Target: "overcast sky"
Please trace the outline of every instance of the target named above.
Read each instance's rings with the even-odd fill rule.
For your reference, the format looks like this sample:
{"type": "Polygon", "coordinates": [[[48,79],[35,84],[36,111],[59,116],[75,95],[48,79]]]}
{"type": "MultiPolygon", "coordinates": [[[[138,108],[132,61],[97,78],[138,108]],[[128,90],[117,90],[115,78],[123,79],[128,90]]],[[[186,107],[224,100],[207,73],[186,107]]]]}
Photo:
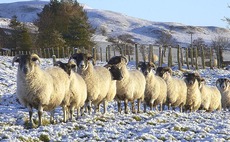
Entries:
{"type": "MultiPolygon", "coordinates": [[[[222,20],[225,16],[230,18],[230,8],[227,7],[230,5],[230,0],[78,0],[79,3],[85,4],[92,8],[98,9],[109,10],[122,13],[131,16],[148,20],[159,22],[176,22],[188,25],[199,26],[215,26],[227,28],[228,24],[222,20]]],[[[5,3],[21,1],[30,1],[28,0],[0,0],[0,3],[5,3]]],[[[50,0],[43,0],[48,1],[50,0]]]]}

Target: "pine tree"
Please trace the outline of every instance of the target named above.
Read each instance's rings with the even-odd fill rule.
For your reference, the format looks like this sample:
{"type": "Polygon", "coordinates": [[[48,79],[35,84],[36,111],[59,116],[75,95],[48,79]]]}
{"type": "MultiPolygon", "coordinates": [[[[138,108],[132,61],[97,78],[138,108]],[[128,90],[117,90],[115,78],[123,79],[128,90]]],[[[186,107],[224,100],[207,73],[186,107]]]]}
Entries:
{"type": "Polygon", "coordinates": [[[87,21],[88,19],[86,14],[83,9],[83,7],[81,7],[77,1],[67,0],[63,0],[60,2],[56,0],[52,0],[49,4],[44,7],[42,12],[38,15],[39,19],[35,22],[35,25],[37,25],[39,29],[39,33],[37,42],[40,47],[52,47],[54,43],[49,40],[54,40],[51,34],[49,33],[54,33],[54,31],[56,31],[61,34],[61,35],[65,41],[65,45],[71,47],[83,47],[87,48],[92,47],[93,43],[93,42],[90,41],[92,34],[94,31],[88,23],[87,21]]]}

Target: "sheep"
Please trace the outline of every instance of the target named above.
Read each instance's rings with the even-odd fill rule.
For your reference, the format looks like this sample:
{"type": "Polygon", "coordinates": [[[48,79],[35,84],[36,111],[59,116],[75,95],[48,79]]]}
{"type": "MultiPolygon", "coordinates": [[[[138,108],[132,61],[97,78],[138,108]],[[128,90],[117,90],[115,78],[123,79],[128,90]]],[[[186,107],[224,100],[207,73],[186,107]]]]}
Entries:
{"type": "Polygon", "coordinates": [[[182,113],[183,109],[183,108],[186,103],[187,93],[187,88],[186,84],[183,79],[182,81],[181,79],[172,77],[172,72],[171,68],[167,67],[158,67],[156,71],[156,75],[157,75],[163,78],[165,81],[167,85],[167,101],[169,109],[170,107],[171,106],[175,107],[179,106],[182,113]]]}
{"type": "Polygon", "coordinates": [[[230,86],[229,88],[230,84],[230,80],[227,78],[219,78],[218,80],[217,78],[216,85],[221,93],[222,98],[221,99],[222,107],[224,110],[229,109],[230,109],[230,86]]]}
{"type": "Polygon", "coordinates": [[[146,81],[145,94],[145,99],[144,110],[146,113],[146,102],[149,106],[150,104],[150,108],[152,111],[153,105],[160,105],[160,110],[162,111],[163,104],[166,103],[167,93],[167,87],[166,83],[161,77],[157,76],[153,73],[152,68],[156,68],[155,67],[154,63],[150,62],[139,62],[139,66],[141,69],[141,70],[145,77],[146,81]]]}
{"type": "Polygon", "coordinates": [[[220,110],[222,109],[221,98],[221,94],[219,90],[218,90],[216,86],[211,86],[205,85],[205,80],[202,78],[199,79],[200,85],[200,90],[202,98],[201,105],[201,109],[203,109],[209,112],[216,110],[220,110]]]}
{"type": "Polygon", "coordinates": [[[113,76],[112,78],[111,74],[107,68],[100,66],[93,66],[93,64],[89,60],[93,58],[91,56],[90,58],[87,54],[81,53],[75,53],[70,57],[70,61],[72,58],[77,64],[78,69],[78,73],[82,76],[86,83],[87,87],[87,101],[89,108],[89,113],[91,113],[91,105],[94,104],[95,106],[95,113],[98,109],[99,111],[99,106],[102,101],[103,103],[104,109],[104,113],[108,112],[107,111],[107,108],[108,102],[113,100],[116,94],[116,84],[113,80],[112,82],[113,76]]]}
{"type": "Polygon", "coordinates": [[[195,111],[196,111],[200,108],[201,102],[201,94],[199,86],[199,84],[198,80],[200,77],[198,73],[186,73],[184,74],[185,78],[186,79],[184,79],[186,83],[187,87],[187,95],[186,106],[185,106],[187,110],[190,110],[190,112],[195,111]]]}
{"type": "Polygon", "coordinates": [[[138,70],[130,70],[130,72],[127,68],[127,65],[128,61],[126,57],[122,56],[113,56],[108,62],[109,65],[117,66],[120,70],[123,77],[121,80],[117,80],[116,85],[117,89],[116,94],[116,99],[118,103],[118,112],[122,113],[121,112],[121,101],[124,100],[125,108],[125,113],[128,113],[128,102],[130,101],[132,104],[132,112],[135,113],[136,111],[134,105],[134,101],[137,100],[138,100],[138,112],[140,112],[140,105],[141,103],[144,99],[144,95],[145,87],[146,83],[144,75],[138,70]]]}
{"type": "Polygon", "coordinates": [[[82,77],[77,73],[76,73],[72,70],[76,68],[76,64],[72,61],[68,62],[69,63],[64,63],[60,61],[55,61],[54,64],[55,66],[59,66],[61,68],[69,75],[70,79],[70,87],[69,92],[70,96],[68,104],[68,106],[70,113],[70,120],[73,120],[73,116],[75,108],[77,109],[77,115],[78,117],[82,109],[81,109],[85,104],[85,102],[87,98],[87,89],[86,84],[82,77]]]}
{"type": "Polygon", "coordinates": [[[28,108],[29,112],[29,119],[32,128],[33,126],[33,122],[32,118],[33,112],[33,108],[38,109],[39,126],[43,125],[42,124],[42,115],[43,111],[51,111],[51,117],[50,121],[53,122],[54,110],[57,106],[61,105],[63,109],[64,121],[66,120],[66,105],[63,100],[68,91],[69,85],[69,79],[67,74],[63,70],[58,67],[52,67],[45,69],[47,70],[42,70],[37,63],[38,61],[40,64],[40,59],[38,55],[34,54],[29,55],[16,55],[13,59],[12,64],[14,67],[14,61],[19,63],[18,67],[17,76],[17,86],[16,93],[19,100],[21,104],[28,108]]]}

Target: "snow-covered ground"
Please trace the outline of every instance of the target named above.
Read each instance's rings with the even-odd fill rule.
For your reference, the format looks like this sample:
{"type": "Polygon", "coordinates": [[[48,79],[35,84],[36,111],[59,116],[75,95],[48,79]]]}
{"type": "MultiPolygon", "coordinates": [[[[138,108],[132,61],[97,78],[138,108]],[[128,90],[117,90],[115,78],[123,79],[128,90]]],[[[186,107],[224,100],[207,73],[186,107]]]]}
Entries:
{"type": "MultiPolygon", "coordinates": [[[[91,115],[86,114],[74,122],[64,123],[60,122],[62,118],[62,113],[61,108],[56,108],[55,118],[58,122],[55,124],[47,124],[38,128],[31,129],[27,129],[28,115],[28,111],[16,101],[16,79],[17,65],[11,67],[12,57],[4,57],[0,56],[0,116],[0,141],[39,141],[43,140],[60,141],[166,141],[230,141],[230,112],[223,111],[219,112],[207,113],[202,111],[190,113],[180,113],[177,109],[176,111],[168,110],[161,112],[152,111],[152,112],[136,114],[131,114],[117,113],[117,109],[115,101],[109,104],[109,113],[104,115],[100,113],[91,115]]],[[[214,70],[207,69],[197,71],[206,79],[208,84],[215,85],[216,78],[223,77],[230,77],[230,71],[215,69],[214,70]]],[[[42,59],[41,65],[43,69],[48,66],[52,66],[52,59],[42,59]]],[[[49,114],[45,112],[43,117],[46,121],[49,120],[49,114]]],[[[134,68],[131,64],[129,67],[134,68]]],[[[103,63],[98,64],[103,66],[103,63]]]]}

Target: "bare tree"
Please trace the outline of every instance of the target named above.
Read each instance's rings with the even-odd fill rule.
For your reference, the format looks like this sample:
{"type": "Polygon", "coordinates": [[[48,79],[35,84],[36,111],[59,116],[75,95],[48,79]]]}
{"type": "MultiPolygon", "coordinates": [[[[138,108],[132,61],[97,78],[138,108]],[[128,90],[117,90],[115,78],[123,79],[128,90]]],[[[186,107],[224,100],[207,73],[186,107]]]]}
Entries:
{"type": "Polygon", "coordinates": [[[155,43],[161,45],[162,45],[163,49],[163,54],[165,58],[166,55],[166,53],[165,55],[167,47],[172,46],[173,47],[176,42],[176,38],[175,40],[170,33],[165,31],[161,31],[160,36],[159,34],[158,41],[157,39],[155,43]]]}
{"type": "Polygon", "coordinates": [[[214,49],[216,53],[219,64],[219,67],[222,67],[223,63],[223,51],[229,49],[229,45],[230,43],[228,38],[219,36],[217,37],[216,37],[212,40],[212,44],[211,44],[214,49]]]}

